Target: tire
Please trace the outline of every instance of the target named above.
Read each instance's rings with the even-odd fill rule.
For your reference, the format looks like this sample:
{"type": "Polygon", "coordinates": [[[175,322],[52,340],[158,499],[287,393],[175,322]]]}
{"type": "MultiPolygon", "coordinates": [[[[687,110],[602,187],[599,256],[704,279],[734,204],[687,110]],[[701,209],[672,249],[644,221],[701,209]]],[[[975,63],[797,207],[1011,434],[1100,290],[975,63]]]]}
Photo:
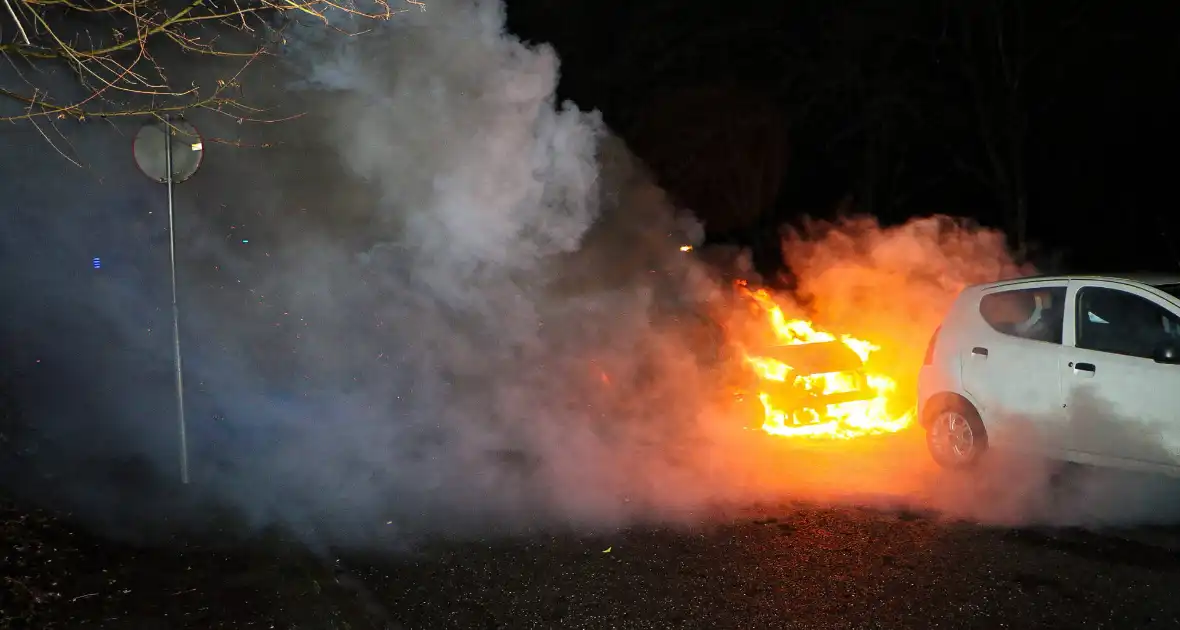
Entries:
{"type": "Polygon", "coordinates": [[[978,412],[973,405],[963,400],[954,400],[938,408],[932,415],[926,429],[926,441],[928,450],[936,463],[945,469],[960,470],[974,468],[988,450],[988,436],[978,412]]]}

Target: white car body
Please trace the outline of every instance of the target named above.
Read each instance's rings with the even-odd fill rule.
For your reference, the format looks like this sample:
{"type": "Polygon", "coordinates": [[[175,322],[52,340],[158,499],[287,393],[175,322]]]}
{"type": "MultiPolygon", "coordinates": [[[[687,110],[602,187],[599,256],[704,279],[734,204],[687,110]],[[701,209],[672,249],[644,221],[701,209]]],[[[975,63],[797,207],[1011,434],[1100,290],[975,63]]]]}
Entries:
{"type": "MultiPolygon", "coordinates": [[[[1180,359],[1180,276],[1127,276],[1065,276],[1024,278],[968,287],[959,294],[934,336],[919,377],[918,412],[936,460],[951,466],[935,452],[946,434],[957,432],[954,415],[978,416],[968,424],[975,429],[974,446],[1031,451],[1064,461],[1125,469],[1180,474],[1180,359]]],[[[968,466],[982,453],[967,455],[961,439],[952,450],[968,466]]]]}

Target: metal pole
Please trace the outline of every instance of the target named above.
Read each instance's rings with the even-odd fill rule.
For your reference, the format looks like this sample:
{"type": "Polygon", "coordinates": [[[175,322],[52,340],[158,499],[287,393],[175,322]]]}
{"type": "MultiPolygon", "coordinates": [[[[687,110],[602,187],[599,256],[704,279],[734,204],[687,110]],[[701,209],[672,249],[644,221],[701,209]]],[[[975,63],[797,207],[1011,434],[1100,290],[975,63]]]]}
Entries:
{"type": "Polygon", "coordinates": [[[182,484],[188,484],[189,480],[186,426],[181,351],[179,329],[179,313],[177,295],[176,266],[176,241],[175,234],[173,190],[172,130],[169,118],[165,118],[165,141],[166,175],[170,245],[170,261],[172,304],[173,342],[179,442],[181,477],[182,484]]]}

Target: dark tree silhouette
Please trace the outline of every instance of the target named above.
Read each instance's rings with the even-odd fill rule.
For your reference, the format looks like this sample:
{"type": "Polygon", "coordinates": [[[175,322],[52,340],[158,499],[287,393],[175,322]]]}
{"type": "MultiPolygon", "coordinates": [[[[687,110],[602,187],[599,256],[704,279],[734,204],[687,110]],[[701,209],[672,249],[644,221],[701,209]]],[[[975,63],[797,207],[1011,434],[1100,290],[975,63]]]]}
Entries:
{"type": "Polygon", "coordinates": [[[780,188],[786,160],[786,128],[776,103],[732,84],[687,87],[659,92],[633,119],[633,127],[625,132],[638,154],[643,156],[658,178],[681,203],[689,207],[713,234],[722,234],[749,227],[775,202],[780,188]]]}
{"type": "Polygon", "coordinates": [[[1049,103],[1032,95],[1046,83],[1056,80],[1054,70],[1088,39],[1096,36],[1090,24],[1102,3],[1091,0],[1059,0],[1041,3],[1028,3],[1017,0],[942,0],[942,22],[935,50],[964,84],[970,107],[966,113],[980,145],[979,159],[954,147],[950,152],[957,167],[990,189],[1003,216],[1005,226],[1022,256],[1028,248],[1029,188],[1028,143],[1035,113],[1030,108],[1031,102],[1049,103]]]}

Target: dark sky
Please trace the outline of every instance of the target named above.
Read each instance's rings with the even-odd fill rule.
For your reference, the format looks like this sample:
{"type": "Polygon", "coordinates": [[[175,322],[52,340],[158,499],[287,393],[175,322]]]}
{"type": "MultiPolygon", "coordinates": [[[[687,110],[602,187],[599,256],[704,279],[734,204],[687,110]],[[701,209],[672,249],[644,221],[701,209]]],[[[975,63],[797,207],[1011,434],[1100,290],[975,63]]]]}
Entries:
{"type": "Polygon", "coordinates": [[[1034,260],[1048,267],[1048,252],[1059,252],[1063,270],[1173,269],[1180,265],[1180,229],[1172,190],[1180,90],[1180,6],[1164,2],[1115,3],[1102,0],[1050,0],[1033,4],[998,0],[879,2],[856,0],[754,3],[510,0],[509,27],[528,40],[551,43],[563,58],[562,94],[585,108],[597,108],[655,169],[663,185],[710,222],[712,237],[761,245],[764,256],[774,257],[775,226],[803,214],[831,216],[844,198],[854,200],[855,208],[891,222],[930,213],[970,216],[1016,235],[1021,198],[1026,209],[1029,241],[1041,246],[1034,260]],[[775,151],[764,146],[773,137],[785,138],[775,151]]]}

